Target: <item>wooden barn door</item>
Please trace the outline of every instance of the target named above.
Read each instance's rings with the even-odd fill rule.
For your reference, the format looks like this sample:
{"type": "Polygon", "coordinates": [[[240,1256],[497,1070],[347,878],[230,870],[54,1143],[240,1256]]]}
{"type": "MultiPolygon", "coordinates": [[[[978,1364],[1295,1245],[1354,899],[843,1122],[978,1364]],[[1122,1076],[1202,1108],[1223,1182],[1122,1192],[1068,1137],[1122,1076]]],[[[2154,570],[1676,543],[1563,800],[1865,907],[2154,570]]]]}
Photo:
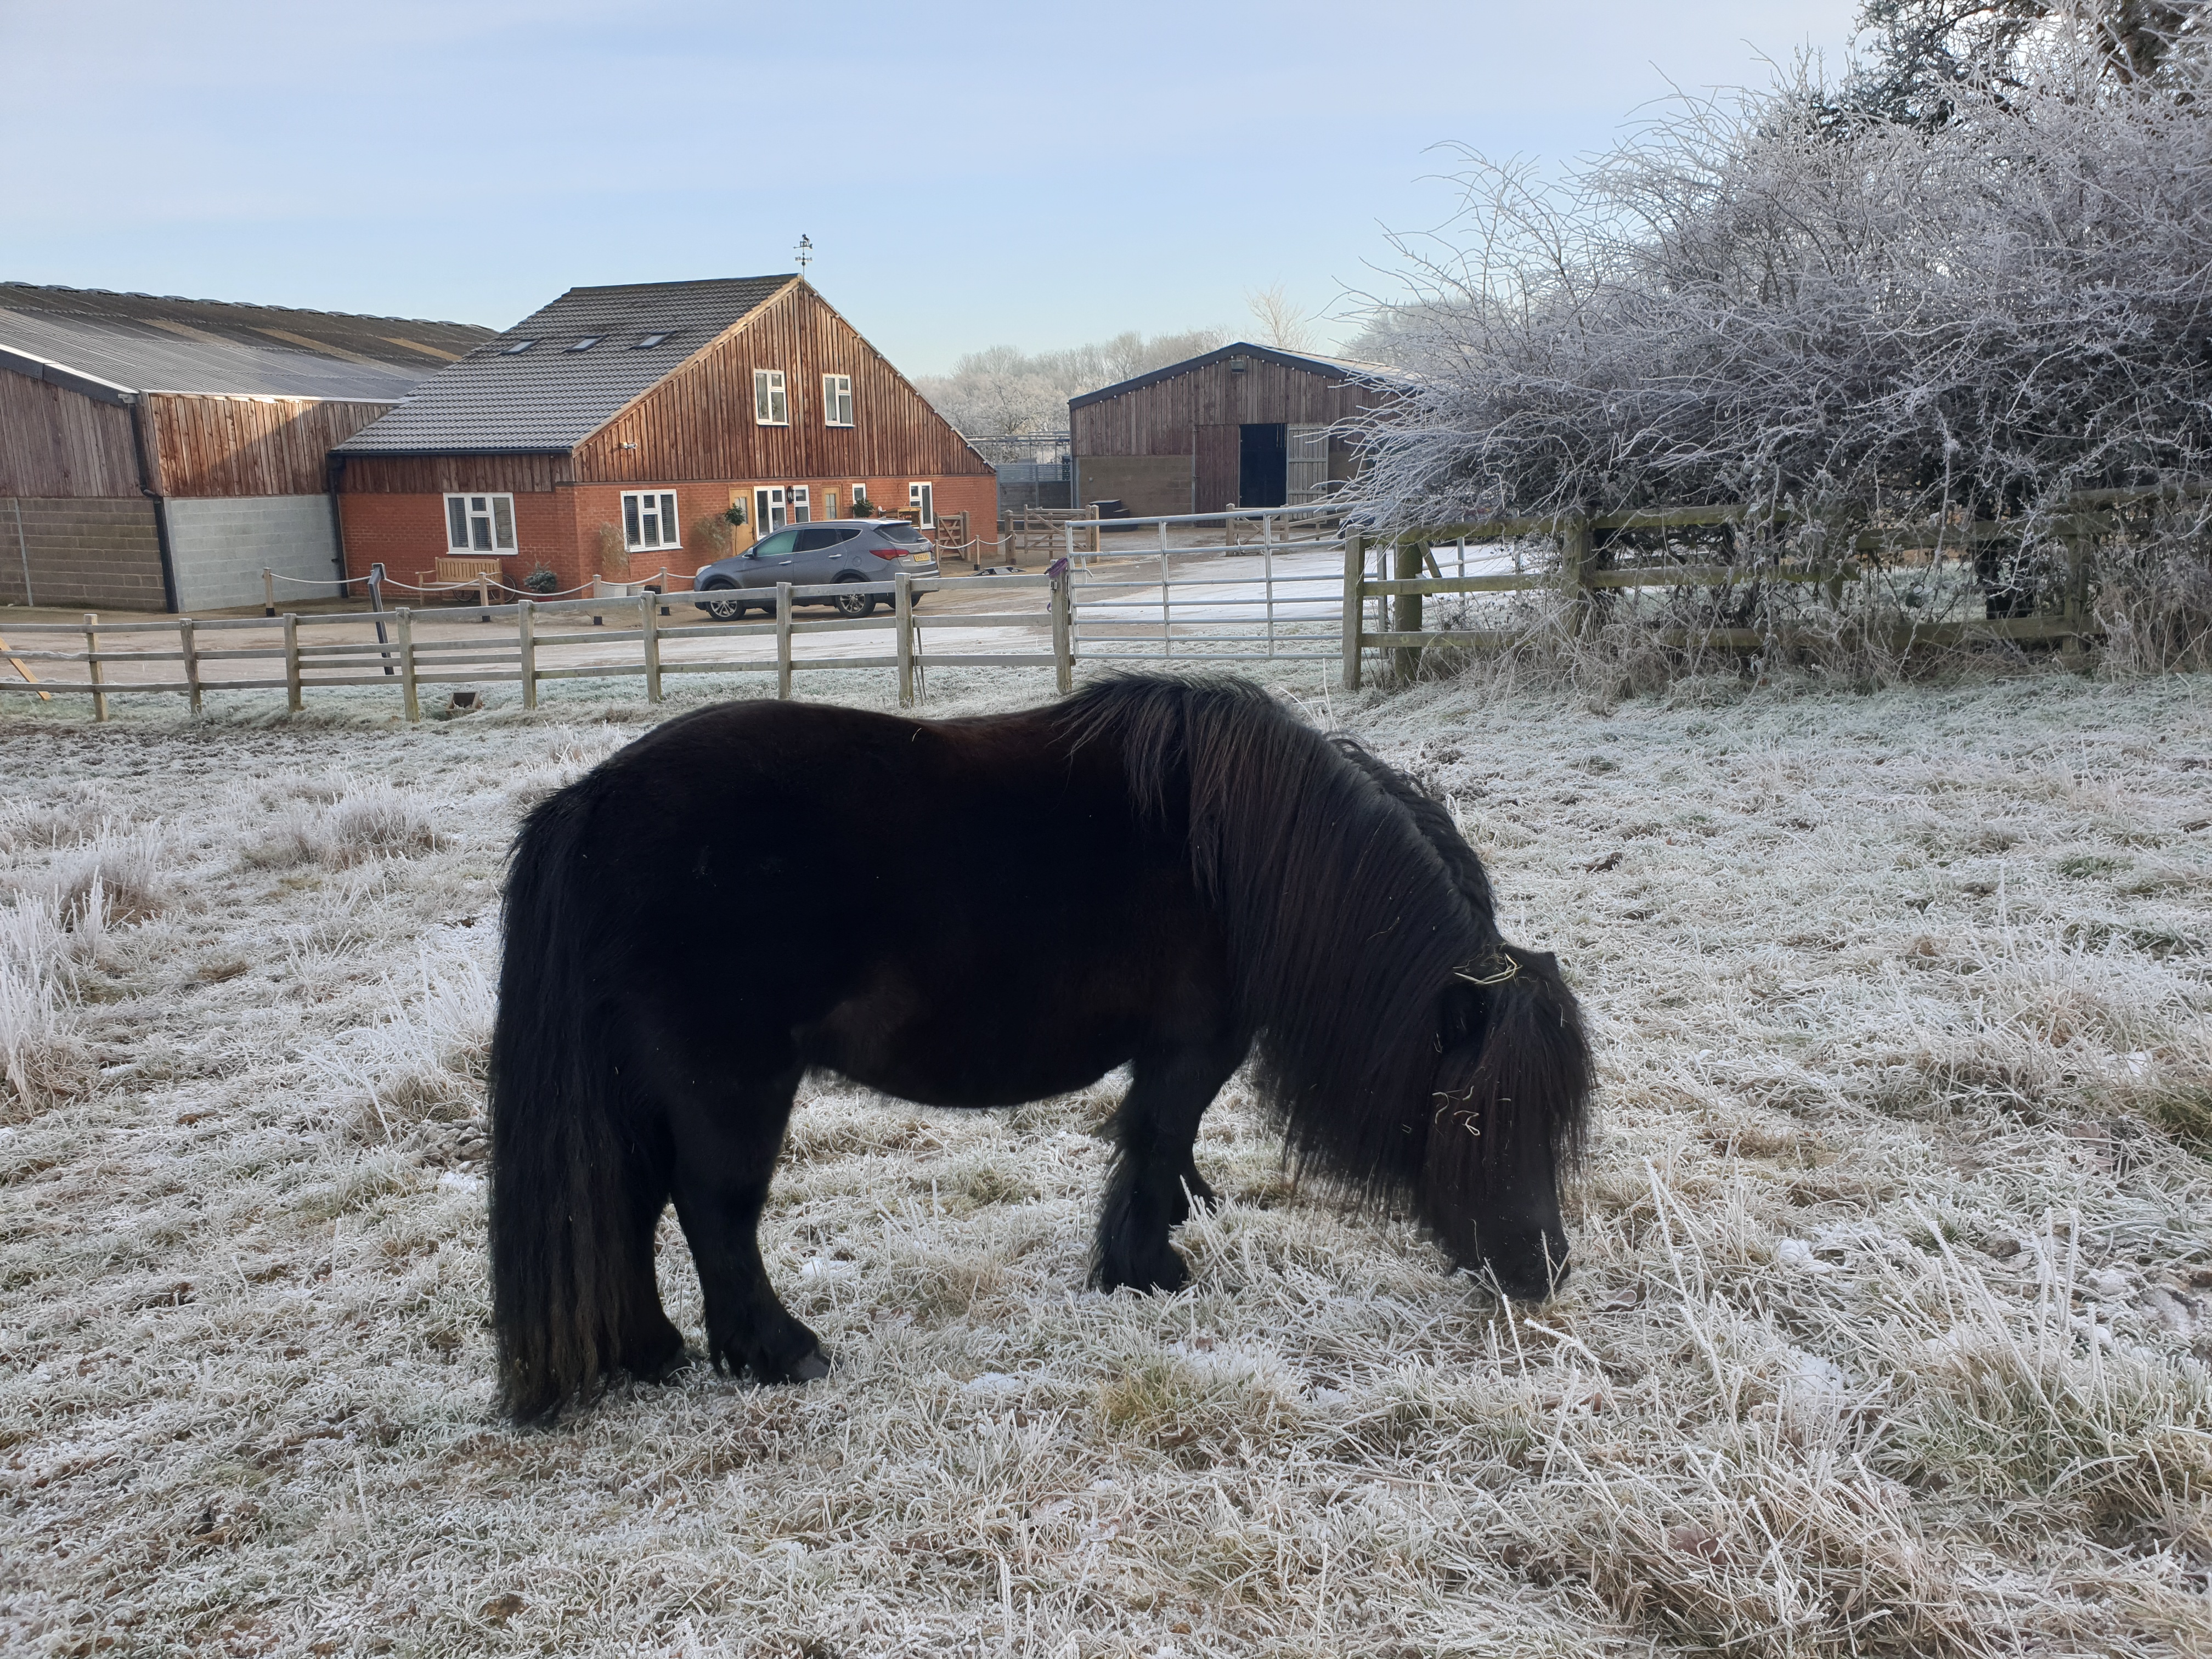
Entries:
{"type": "Polygon", "coordinates": [[[1329,465],[1328,428],[1323,425],[1288,424],[1285,437],[1286,503],[1294,506],[1320,501],[1327,495],[1329,465]]]}
{"type": "Polygon", "coordinates": [[[1194,428],[1194,493],[1192,512],[1216,513],[1230,503],[1239,501],[1241,428],[1236,424],[1200,424],[1194,428]]]}

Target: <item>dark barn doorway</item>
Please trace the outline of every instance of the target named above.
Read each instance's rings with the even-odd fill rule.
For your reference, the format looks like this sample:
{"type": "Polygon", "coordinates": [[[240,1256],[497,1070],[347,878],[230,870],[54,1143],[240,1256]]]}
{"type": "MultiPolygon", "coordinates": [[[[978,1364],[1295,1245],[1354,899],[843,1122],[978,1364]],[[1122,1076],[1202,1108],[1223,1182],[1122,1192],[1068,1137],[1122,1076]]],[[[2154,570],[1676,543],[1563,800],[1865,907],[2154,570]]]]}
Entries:
{"type": "Polygon", "coordinates": [[[1245,507],[1276,507],[1286,504],[1287,496],[1285,426],[1282,423],[1248,423],[1240,427],[1239,505],[1245,507]]]}

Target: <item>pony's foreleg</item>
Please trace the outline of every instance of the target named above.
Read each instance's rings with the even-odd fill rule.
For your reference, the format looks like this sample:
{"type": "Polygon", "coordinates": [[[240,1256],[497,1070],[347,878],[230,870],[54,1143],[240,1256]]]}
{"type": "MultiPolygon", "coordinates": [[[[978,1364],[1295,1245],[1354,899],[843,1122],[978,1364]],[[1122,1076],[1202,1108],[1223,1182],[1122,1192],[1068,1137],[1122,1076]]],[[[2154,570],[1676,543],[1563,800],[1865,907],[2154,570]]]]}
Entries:
{"type": "Polygon", "coordinates": [[[1171,1230],[1188,1218],[1192,1201],[1210,1205],[1215,1196],[1194,1165],[1194,1142],[1201,1116],[1242,1059],[1245,1044],[1225,1043],[1141,1057],[1134,1063],[1133,1085],[1109,1125],[1118,1152],[1103,1206],[1093,1259],[1092,1282],[1109,1291],[1123,1286],[1172,1291],[1188,1282],[1188,1267],[1168,1241],[1171,1230]]]}
{"type": "Polygon", "coordinates": [[[829,1365],[815,1334],[787,1310],[771,1286],[759,1251],[757,1231],[800,1073],[795,1067],[778,1079],[688,1098],[668,1112],[674,1152],[673,1199],[698,1273],[704,1297],[711,1361],[734,1372],[747,1370],[763,1382],[799,1382],[825,1375],[829,1365]]]}

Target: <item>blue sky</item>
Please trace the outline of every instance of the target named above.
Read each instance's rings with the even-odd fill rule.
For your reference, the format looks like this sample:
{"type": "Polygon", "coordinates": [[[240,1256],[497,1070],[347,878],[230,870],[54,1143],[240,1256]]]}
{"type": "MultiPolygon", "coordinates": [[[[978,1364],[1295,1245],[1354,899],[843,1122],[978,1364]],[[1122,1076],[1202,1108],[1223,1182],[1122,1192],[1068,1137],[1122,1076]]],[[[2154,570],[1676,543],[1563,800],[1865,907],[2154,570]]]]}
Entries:
{"type": "Polygon", "coordinates": [[[1246,325],[1245,292],[1278,283],[1317,311],[1348,289],[1385,291],[1394,260],[1384,231],[1420,229],[1449,211],[1432,144],[1457,140],[1497,155],[1570,156],[1603,146],[1671,84],[1692,90],[1764,82],[1763,63],[1810,45],[1839,64],[1856,0],[1562,4],[1121,1],[1090,7],[829,3],[793,5],[394,0],[361,8],[228,0],[0,0],[0,278],[506,325],[570,285],[785,271],[802,232],[818,254],[809,273],[833,302],[910,374],[942,373],[961,352],[1000,342],[1040,350],[1134,330],[1246,325]]]}

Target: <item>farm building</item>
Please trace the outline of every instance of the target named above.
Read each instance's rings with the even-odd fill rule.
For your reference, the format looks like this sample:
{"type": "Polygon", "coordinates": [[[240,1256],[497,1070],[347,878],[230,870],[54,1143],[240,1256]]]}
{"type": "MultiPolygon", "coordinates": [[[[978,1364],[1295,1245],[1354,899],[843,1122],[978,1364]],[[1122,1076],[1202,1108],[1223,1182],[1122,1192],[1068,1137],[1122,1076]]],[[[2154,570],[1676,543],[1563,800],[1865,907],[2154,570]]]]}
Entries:
{"type": "Polygon", "coordinates": [[[1070,399],[1071,436],[1079,502],[1118,499],[1136,515],[1212,512],[1225,506],[1268,507],[1320,500],[1354,474],[1356,452],[1332,427],[1386,395],[1391,374],[1373,365],[1238,343],[1070,399]]]}
{"type": "Polygon", "coordinates": [[[996,519],[994,469],[800,276],[781,276],[575,289],[419,385],[404,404],[338,445],[335,454],[349,568],[359,576],[375,561],[401,581],[440,569],[461,576],[488,565],[511,587],[544,568],[564,592],[598,576],[678,579],[787,524],[852,515],[857,505],[915,513],[927,528],[954,512],[981,529],[996,519]]]}
{"type": "Polygon", "coordinates": [[[464,325],[0,283],[0,603],[132,609],[213,609],[258,602],[263,568],[326,583],[335,579],[338,549],[327,458],[331,447],[392,408],[412,384],[488,338],[489,330],[464,325]]]}

